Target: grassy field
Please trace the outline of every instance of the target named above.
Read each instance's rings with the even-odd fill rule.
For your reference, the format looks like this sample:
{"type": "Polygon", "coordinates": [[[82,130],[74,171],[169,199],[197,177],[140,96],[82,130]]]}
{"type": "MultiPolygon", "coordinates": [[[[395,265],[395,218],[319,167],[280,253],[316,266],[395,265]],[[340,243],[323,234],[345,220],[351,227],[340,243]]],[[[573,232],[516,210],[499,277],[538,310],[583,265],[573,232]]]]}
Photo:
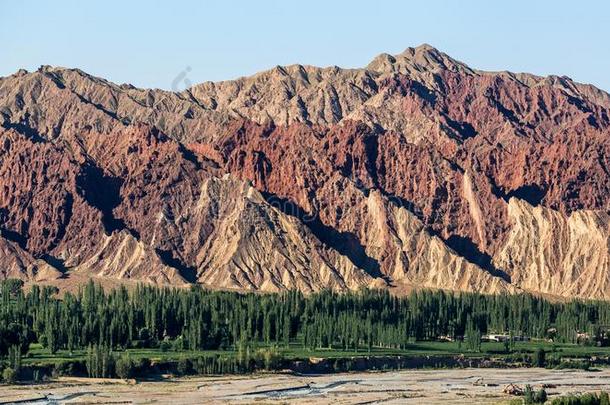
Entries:
{"type": "MultiPolygon", "coordinates": [[[[507,354],[502,343],[485,342],[481,344],[481,352],[468,352],[464,345],[457,342],[415,342],[405,350],[394,349],[374,348],[370,351],[364,348],[358,351],[346,351],[334,349],[322,349],[310,350],[302,348],[300,344],[295,343],[287,347],[278,346],[277,349],[283,358],[288,359],[325,358],[340,358],[366,356],[447,356],[462,355],[466,357],[499,356],[507,354]]],[[[564,357],[610,356],[610,347],[595,347],[570,344],[551,343],[542,341],[534,341],[530,342],[518,342],[514,344],[513,352],[532,353],[542,347],[547,353],[555,353],[564,357]]],[[[133,359],[146,358],[155,361],[216,355],[234,356],[238,353],[234,350],[176,351],[163,351],[157,348],[144,348],[142,349],[129,349],[125,350],[133,359]]],[[[28,353],[23,359],[23,364],[49,364],[71,360],[83,360],[86,356],[86,350],[76,350],[71,353],[65,350],[61,350],[53,354],[39,344],[32,344],[28,353]]],[[[253,350],[266,347],[264,346],[257,346],[253,350]]]]}

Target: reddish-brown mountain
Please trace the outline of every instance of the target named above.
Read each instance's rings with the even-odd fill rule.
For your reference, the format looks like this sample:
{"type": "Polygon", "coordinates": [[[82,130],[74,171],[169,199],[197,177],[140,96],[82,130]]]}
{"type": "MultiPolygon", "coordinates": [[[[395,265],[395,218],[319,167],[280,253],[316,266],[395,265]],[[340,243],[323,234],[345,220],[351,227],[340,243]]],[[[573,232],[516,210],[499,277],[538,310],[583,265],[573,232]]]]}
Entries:
{"type": "Polygon", "coordinates": [[[201,84],[179,93],[119,86],[77,70],[44,66],[32,73],[21,71],[0,80],[0,269],[4,277],[21,277],[33,282],[54,280],[59,286],[73,278],[96,277],[181,285],[198,282],[214,288],[273,291],[296,288],[308,292],[328,288],[343,290],[367,286],[396,288],[427,287],[491,293],[520,291],[610,299],[610,94],[565,78],[475,70],[424,44],[394,56],[381,54],[364,69],[319,68],[299,65],[275,68],[250,77],[225,82],[201,84]]]}

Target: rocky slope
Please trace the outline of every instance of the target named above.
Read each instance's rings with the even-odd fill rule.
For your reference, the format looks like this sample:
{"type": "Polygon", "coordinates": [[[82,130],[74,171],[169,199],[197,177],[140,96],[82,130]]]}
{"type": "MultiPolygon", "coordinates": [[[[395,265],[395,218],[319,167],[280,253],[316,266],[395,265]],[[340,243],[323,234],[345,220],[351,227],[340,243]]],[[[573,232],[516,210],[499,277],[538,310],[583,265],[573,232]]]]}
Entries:
{"type": "Polygon", "coordinates": [[[543,206],[533,207],[526,202],[512,198],[507,206],[513,226],[505,244],[495,257],[496,262],[510,274],[514,283],[521,285],[536,286],[537,291],[564,296],[607,297],[607,292],[610,285],[609,254],[610,217],[607,212],[598,211],[580,210],[568,216],[543,206]]]}
{"type": "Polygon", "coordinates": [[[34,73],[22,71],[0,80],[0,232],[0,267],[5,277],[18,275],[26,279],[67,278],[74,274],[177,284],[200,282],[213,288],[273,291],[296,288],[308,292],[326,288],[342,290],[372,287],[426,287],[495,293],[525,290],[564,296],[610,298],[607,281],[610,276],[610,95],[592,86],[575,83],[568,78],[477,71],[425,44],[394,56],[381,54],[364,69],[321,68],[297,65],[275,68],[244,79],[215,83],[203,83],[181,93],[138,89],[130,85],[117,85],[76,70],[44,66],[34,73]]]}

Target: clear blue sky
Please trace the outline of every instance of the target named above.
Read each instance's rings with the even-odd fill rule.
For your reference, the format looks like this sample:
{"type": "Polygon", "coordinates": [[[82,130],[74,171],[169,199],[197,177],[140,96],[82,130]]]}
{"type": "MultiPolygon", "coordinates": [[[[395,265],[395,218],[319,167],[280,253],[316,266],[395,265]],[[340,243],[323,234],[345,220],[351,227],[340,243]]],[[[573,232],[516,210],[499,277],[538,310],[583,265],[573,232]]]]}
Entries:
{"type": "Polygon", "coordinates": [[[0,76],[8,75],[20,68],[35,70],[42,64],[75,67],[119,83],[127,82],[137,86],[169,89],[174,78],[189,66],[188,80],[193,83],[236,78],[281,64],[299,63],[325,66],[360,67],[382,52],[399,53],[407,47],[428,43],[473,67],[489,70],[525,71],[540,74],[562,74],[610,91],[610,5],[603,1],[458,1],[299,1],[166,1],[37,1],[0,0],[0,76]]]}

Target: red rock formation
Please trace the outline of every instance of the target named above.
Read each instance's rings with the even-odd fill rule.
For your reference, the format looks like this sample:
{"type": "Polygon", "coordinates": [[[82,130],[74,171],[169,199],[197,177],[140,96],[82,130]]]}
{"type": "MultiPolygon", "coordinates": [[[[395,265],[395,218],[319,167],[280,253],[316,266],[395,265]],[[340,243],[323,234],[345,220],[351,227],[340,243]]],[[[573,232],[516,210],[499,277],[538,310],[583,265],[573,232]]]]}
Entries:
{"type": "Polygon", "coordinates": [[[142,90],[126,85],[119,86],[75,70],[46,67],[32,73],[21,72],[0,80],[0,111],[3,129],[0,136],[0,226],[5,243],[0,260],[7,274],[34,274],[33,263],[40,260],[59,271],[169,283],[200,282],[221,288],[276,290],[295,287],[308,291],[400,283],[431,287],[490,292],[524,289],[548,293],[610,298],[605,286],[609,267],[608,218],[610,187],[610,95],[566,78],[477,71],[426,45],[393,56],[380,54],[364,70],[287,66],[233,81],[201,84],[181,93],[142,90]],[[590,256],[576,245],[584,242],[583,229],[590,226],[596,251],[590,256]],[[563,246],[551,261],[549,246],[563,246]],[[550,275],[553,282],[527,272],[550,275]],[[544,233],[531,223],[551,227],[544,233]],[[594,280],[577,279],[578,273],[594,280]]]}

